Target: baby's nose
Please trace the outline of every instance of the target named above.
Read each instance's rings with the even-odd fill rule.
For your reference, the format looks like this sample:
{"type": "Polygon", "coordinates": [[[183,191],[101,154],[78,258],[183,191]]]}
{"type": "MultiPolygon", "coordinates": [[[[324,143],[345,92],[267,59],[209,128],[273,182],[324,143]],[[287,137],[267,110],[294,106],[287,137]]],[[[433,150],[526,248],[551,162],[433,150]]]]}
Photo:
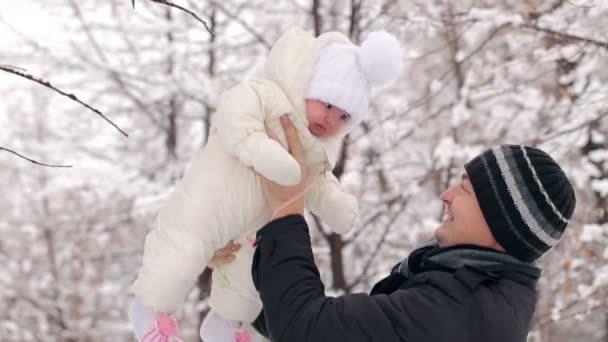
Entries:
{"type": "Polygon", "coordinates": [[[334,125],[339,119],[338,115],[335,113],[331,113],[327,115],[326,120],[329,124],[334,125]]]}

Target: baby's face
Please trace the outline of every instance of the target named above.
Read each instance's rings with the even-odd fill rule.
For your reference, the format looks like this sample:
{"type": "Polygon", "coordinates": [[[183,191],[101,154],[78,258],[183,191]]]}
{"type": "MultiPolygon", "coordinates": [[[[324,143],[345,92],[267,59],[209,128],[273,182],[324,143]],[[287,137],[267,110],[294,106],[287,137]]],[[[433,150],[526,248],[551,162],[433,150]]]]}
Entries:
{"type": "Polygon", "coordinates": [[[305,104],[309,124],[308,128],[312,135],[320,138],[323,137],[330,137],[335,135],[351,118],[349,114],[343,110],[330,104],[318,100],[306,99],[305,104]]]}

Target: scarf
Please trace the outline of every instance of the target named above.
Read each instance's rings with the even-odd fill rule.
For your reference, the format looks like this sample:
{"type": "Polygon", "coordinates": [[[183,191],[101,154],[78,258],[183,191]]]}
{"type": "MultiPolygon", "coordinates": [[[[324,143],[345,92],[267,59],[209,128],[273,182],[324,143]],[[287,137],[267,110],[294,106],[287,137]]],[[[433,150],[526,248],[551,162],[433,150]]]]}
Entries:
{"type": "Polygon", "coordinates": [[[371,294],[384,293],[390,293],[397,289],[410,278],[418,274],[429,271],[440,271],[453,273],[461,268],[466,267],[485,275],[490,279],[500,279],[502,273],[509,273],[509,278],[527,284],[534,284],[540,276],[541,270],[530,263],[523,262],[510,255],[488,248],[472,245],[460,245],[448,247],[440,247],[436,241],[432,241],[414,250],[407,258],[394,266],[389,276],[376,284],[372,290],[371,294]]]}

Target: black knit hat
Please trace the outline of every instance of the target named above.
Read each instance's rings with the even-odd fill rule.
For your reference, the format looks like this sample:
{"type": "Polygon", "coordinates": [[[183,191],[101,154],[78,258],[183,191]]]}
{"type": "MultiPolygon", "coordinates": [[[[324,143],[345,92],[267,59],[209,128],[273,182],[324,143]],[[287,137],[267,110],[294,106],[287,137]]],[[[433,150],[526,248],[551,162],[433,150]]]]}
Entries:
{"type": "Polygon", "coordinates": [[[554,245],[562,235],[574,211],[576,200],[573,188],[560,166],[546,153],[539,149],[521,145],[500,145],[487,150],[467,163],[465,169],[473,187],[485,219],[496,241],[511,255],[523,261],[530,262],[537,259],[554,245]]]}

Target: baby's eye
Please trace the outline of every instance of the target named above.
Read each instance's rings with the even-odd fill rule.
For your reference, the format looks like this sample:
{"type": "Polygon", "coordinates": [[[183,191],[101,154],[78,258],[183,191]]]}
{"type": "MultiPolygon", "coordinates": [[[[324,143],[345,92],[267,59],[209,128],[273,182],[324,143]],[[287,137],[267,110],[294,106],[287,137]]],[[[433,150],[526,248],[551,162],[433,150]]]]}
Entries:
{"type": "Polygon", "coordinates": [[[349,119],[350,119],[350,115],[345,113],[343,114],[342,114],[340,118],[341,118],[341,120],[345,121],[349,119]]]}
{"type": "Polygon", "coordinates": [[[329,103],[325,103],[325,105],[327,109],[330,109],[334,106],[329,103]]]}

